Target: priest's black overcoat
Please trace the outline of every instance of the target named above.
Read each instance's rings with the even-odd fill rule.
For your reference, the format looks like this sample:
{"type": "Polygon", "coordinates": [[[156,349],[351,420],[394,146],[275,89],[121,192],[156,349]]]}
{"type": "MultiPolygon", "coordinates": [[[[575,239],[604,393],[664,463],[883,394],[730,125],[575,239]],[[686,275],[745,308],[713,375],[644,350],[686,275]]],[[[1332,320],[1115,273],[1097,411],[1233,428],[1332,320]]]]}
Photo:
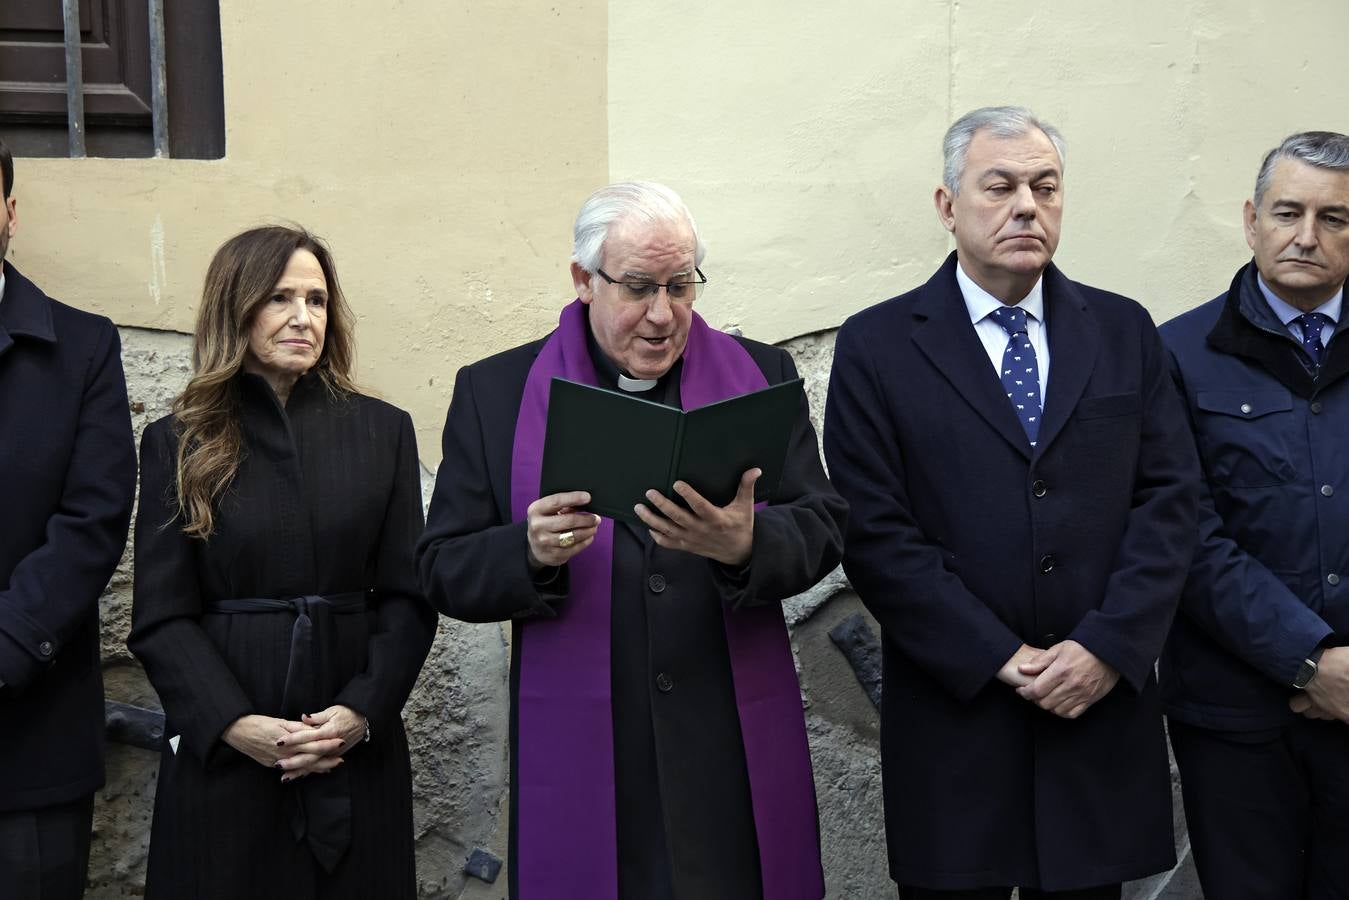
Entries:
{"type": "MultiPolygon", "coordinates": [[[[620,889],[624,897],[746,900],[758,895],[758,855],[722,615],[723,605],[777,603],[806,589],[828,574],[840,560],[847,507],[826,479],[804,400],[774,504],[756,513],[752,557],[747,579],[733,579],[717,564],[689,553],[659,548],[639,527],[615,526],[612,655],[620,889]],[[668,832],[669,859],[660,860],[668,832]]],[[[510,475],[516,419],[528,372],[544,341],[540,340],[480,361],[459,371],[443,437],[443,457],[418,558],[423,589],[439,611],[464,621],[512,621],[515,650],[527,636],[520,626],[534,616],[553,616],[565,603],[565,566],[558,583],[540,591],[528,570],[525,522],[511,522],[510,475]]],[[[777,348],[737,337],[771,385],[797,377],[790,355],[777,348]]],[[[613,370],[591,344],[601,382],[612,382],[613,370]]],[[[519,652],[512,656],[512,696],[518,685],[519,652]]],[[[677,369],[666,375],[676,383],[660,400],[677,399],[677,369]]]]}
{"type": "Polygon", "coordinates": [[[183,535],[174,492],[175,438],[170,417],[148,426],[141,447],[141,496],[136,528],[134,613],[129,645],[143,665],[167,712],[166,738],[180,737],[176,751],[166,742],[162,753],[147,879],[147,898],[392,898],[415,897],[409,754],[400,714],[434,636],[435,616],[417,589],[412,553],[423,521],[414,430],[409,415],[384,402],[357,395],[336,399],[315,375],[299,379],[284,409],[265,380],[242,374],[236,381],[246,455],[216,514],[216,533],[206,542],[183,535]],[[294,613],[203,614],[204,603],[228,599],[329,595],[368,590],[368,612],[331,616],[336,693],[322,705],[343,704],[368,717],[373,738],[347,752],[342,768],[350,785],[352,834],[351,847],[330,876],[291,832],[295,785],[223,743],[220,735],[236,718],[253,713],[280,717],[294,613]]]}

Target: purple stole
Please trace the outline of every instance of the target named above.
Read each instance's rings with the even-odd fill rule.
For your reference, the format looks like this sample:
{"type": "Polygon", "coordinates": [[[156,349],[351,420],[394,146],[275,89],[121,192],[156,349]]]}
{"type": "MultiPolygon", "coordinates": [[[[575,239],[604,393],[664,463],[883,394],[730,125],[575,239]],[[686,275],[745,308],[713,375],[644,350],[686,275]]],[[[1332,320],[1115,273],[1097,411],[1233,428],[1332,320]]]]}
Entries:
{"type": "MultiPolygon", "coordinates": [[[[515,652],[520,653],[516,737],[516,870],[521,900],[614,900],[618,891],[610,663],[613,521],[604,519],[591,546],[569,562],[569,595],[556,618],[521,622],[515,652]]],[[[759,846],[764,900],[818,900],[824,893],[812,772],[794,661],[780,606],[771,605],[723,611],[759,846]]],[[[538,494],[551,378],[558,376],[594,386],[599,383],[587,345],[587,316],[579,299],[563,309],[557,330],[547,340],[530,368],[517,419],[511,469],[512,520],[521,521],[538,494]]],[[[683,357],[679,394],[686,410],[762,388],[768,383],[748,352],[731,337],[712,329],[695,312],[683,357]]]]}

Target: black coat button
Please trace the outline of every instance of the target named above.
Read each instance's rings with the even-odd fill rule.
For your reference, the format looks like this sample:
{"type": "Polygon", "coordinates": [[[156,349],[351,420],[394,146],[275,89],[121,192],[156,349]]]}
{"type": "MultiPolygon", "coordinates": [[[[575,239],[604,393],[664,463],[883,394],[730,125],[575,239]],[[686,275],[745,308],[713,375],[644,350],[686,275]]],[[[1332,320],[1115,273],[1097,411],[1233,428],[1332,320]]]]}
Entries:
{"type": "Polygon", "coordinates": [[[663,575],[657,574],[652,574],[648,580],[648,586],[651,591],[658,594],[664,591],[666,587],[666,581],[663,575]]]}
{"type": "Polygon", "coordinates": [[[1310,411],[1314,414],[1321,414],[1323,407],[1321,401],[1314,401],[1309,404],[1310,411]]]}
{"type": "Polygon", "coordinates": [[[1054,568],[1056,564],[1055,556],[1046,554],[1040,559],[1040,571],[1044,574],[1050,573],[1054,568]]]}
{"type": "Polygon", "coordinates": [[[54,650],[52,643],[48,641],[42,641],[39,645],[38,649],[40,654],[44,657],[49,657],[53,654],[54,650]]]}
{"type": "Polygon", "coordinates": [[[663,693],[668,693],[673,690],[674,683],[672,678],[667,674],[663,672],[657,675],[655,680],[658,690],[663,693]]]}
{"type": "Polygon", "coordinates": [[[1035,498],[1041,498],[1045,496],[1047,492],[1047,486],[1044,480],[1037,479],[1032,484],[1032,493],[1035,498]]]}
{"type": "Polygon", "coordinates": [[[1042,638],[1043,644],[1043,648],[1047,649],[1058,642],[1058,634],[1050,632],[1043,634],[1042,638]]]}

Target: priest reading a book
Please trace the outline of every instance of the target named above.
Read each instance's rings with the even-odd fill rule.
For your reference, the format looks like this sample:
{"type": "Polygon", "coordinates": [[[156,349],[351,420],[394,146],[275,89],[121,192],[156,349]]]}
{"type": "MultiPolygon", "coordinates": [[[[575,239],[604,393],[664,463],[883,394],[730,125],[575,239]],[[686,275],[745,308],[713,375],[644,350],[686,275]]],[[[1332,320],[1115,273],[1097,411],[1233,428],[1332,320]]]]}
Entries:
{"type": "Polygon", "coordinates": [[[712,329],[694,309],[702,288],[704,249],[692,216],[676,192],[660,184],[632,182],[607,186],[586,199],[576,219],[570,271],[578,298],[563,307],[552,333],[459,370],[443,434],[443,455],[417,560],[422,587],[438,610],[461,621],[512,623],[509,887],[511,900],[817,900],[824,895],[815,797],[802,708],[781,602],[822,580],[840,561],[847,508],[825,477],[804,397],[797,386],[778,447],[760,447],[765,459],[730,475],[729,496],[719,496],[685,473],[741,464],[733,449],[754,444],[754,432],[771,432],[774,386],[797,379],[787,351],[712,329]],[[657,475],[671,474],[617,507],[600,503],[655,454],[657,475]],[[585,386],[637,399],[609,408],[555,389],[585,386]],[[691,468],[674,469],[668,435],[653,446],[650,433],[669,424],[691,468]],[[604,452],[604,466],[585,465],[574,450],[587,440],[604,452]],[[677,412],[652,419],[653,403],[677,412]],[[736,415],[711,415],[714,404],[736,415]]]}

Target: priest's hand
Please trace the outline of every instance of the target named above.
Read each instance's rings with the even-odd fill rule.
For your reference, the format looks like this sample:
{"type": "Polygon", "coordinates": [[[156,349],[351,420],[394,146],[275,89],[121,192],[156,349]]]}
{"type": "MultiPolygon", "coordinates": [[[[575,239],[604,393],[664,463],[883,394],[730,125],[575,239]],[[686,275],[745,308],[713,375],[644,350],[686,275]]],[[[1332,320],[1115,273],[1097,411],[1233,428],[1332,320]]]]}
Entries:
{"type": "Polygon", "coordinates": [[[664,548],[682,550],[714,560],[733,567],[742,567],[750,561],[753,541],[754,509],[754,484],[763,472],[755,467],[743,473],[736,496],[724,507],[716,507],[684,481],[675,481],[674,490],[689,504],[687,510],[654,490],[648,490],[646,497],[657,513],[640,503],[635,506],[635,513],[649,529],[655,543],[664,548]]]}
{"type": "Polygon", "coordinates": [[[561,566],[592,543],[601,520],[599,516],[576,509],[591,501],[588,492],[576,491],[545,496],[531,503],[527,509],[528,563],[531,571],[536,572],[546,567],[561,566]]]}
{"type": "Polygon", "coordinates": [[[1047,648],[1034,661],[1018,665],[1019,672],[1034,679],[1029,685],[1017,688],[1017,694],[1059,717],[1076,719],[1109,692],[1119,680],[1119,672],[1101,660],[1076,641],[1066,640],[1047,648]]]}

